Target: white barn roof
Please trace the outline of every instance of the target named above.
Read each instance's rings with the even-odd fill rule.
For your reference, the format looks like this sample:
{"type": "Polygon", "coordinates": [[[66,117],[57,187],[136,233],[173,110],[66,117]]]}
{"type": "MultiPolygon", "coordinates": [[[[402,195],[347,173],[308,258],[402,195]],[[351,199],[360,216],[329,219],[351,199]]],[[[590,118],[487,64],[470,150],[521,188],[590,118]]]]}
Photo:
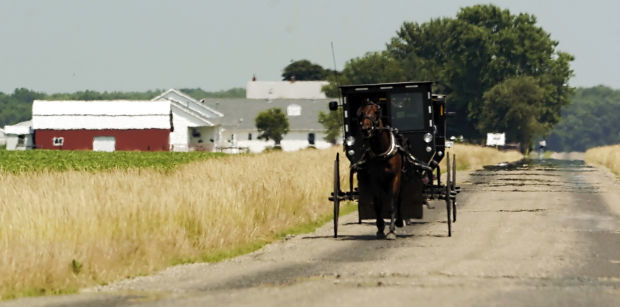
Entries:
{"type": "Polygon", "coordinates": [[[32,115],[32,123],[33,129],[53,129],[64,130],[87,129],[95,130],[108,129],[170,129],[170,101],[142,101],[120,100],[78,101],[57,101],[35,100],[33,104],[32,115]]]}
{"type": "Polygon", "coordinates": [[[154,101],[168,100],[172,103],[172,107],[192,116],[194,120],[203,123],[200,125],[210,126],[214,126],[214,122],[210,119],[222,117],[223,114],[205,105],[191,97],[175,89],[170,89],[151,100],[154,101]]]}
{"type": "Polygon", "coordinates": [[[287,81],[248,81],[246,88],[246,98],[251,99],[324,99],[328,97],[320,89],[329,82],[325,81],[297,81],[293,82],[287,81]]]}
{"type": "Polygon", "coordinates": [[[6,125],[4,129],[4,134],[7,135],[11,134],[14,135],[26,135],[32,133],[32,121],[25,121],[12,125],[6,125]]]}

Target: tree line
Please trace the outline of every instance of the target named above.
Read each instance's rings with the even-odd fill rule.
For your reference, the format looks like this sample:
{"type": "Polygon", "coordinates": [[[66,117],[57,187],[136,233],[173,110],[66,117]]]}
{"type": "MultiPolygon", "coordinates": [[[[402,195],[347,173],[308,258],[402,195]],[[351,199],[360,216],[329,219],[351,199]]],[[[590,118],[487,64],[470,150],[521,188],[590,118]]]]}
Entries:
{"type": "Polygon", "coordinates": [[[577,88],[575,93],[571,99],[571,104],[562,109],[562,120],[553,128],[547,141],[547,145],[550,150],[559,151],[584,151],[591,147],[616,144],[620,144],[620,90],[615,90],[605,86],[597,86],[589,88],[577,88]]]}

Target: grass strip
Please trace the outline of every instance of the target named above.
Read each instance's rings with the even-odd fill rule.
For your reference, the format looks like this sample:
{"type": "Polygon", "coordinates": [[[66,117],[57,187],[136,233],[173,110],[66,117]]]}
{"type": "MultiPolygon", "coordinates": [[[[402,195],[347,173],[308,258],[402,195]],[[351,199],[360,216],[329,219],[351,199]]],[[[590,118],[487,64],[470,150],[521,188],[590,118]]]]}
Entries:
{"type": "Polygon", "coordinates": [[[616,145],[612,145],[592,148],[587,150],[585,154],[585,159],[587,163],[598,165],[608,168],[612,172],[617,176],[620,176],[620,144],[616,145]]]}
{"type": "Polygon", "coordinates": [[[222,153],[200,152],[149,152],[127,151],[105,152],[56,150],[38,150],[16,151],[0,150],[0,172],[13,173],[22,173],[48,171],[86,171],[93,172],[111,170],[140,169],[153,169],[161,171],[172,171],[181,165],[196,161],[227,156],[222,153]]]}

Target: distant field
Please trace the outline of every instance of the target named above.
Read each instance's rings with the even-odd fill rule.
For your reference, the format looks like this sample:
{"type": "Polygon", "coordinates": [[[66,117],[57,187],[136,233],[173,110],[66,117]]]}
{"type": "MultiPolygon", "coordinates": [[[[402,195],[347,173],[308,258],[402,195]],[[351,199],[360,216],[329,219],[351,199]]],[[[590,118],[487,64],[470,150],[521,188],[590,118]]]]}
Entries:
{"type": "MultiPolygon", "coordinates": [[[[307,232],[331,219],[333,208],[327,198],[333,187],[333,161],[337,152],[343,153],[341,146],[324,150],[305,150],[297,152],[275,152],[253,155],[231,155],[209,160],[212,154],[192,153],[145,153],[141,152],[111,153],[38,151],[20,152],[0,152],[0,161],[4,171],[0,171],[0,295],[4,299],[24,296],[72,292],[80,288],[153,272],[177,263],[218,260],[254,250],[290,232],[307,232]]],[[[459,169],[478,168],[482,165],[521,159],[521,155],[515,152],[501,152],[491,148],[459,144],[451,151],[456,153],[459,169]]],[[[348,188],[348,161],[341,156],[341,184],[348,188]]]]}
{"type": "Polygon", "coordinates": [[[225,155],[220,153],[194,152],[183,153],[179,152],[115,152],[111,153],[105,152],[81,151],[39,150],[15,151],[0,150],[0,172],[18,173],[22,172],[53,171],[97,171],[117,169],[142,169],[171,170],[182,164],[217,157],[221,157],[225,155]]]}
{"type": "Polygon", "coordinates": [[[620,176],[620,144],[616,145],[606,146],[592,148],[587,150],[585,154],[585,158],[586,162],[593,164],[600,165],[606,167],[616,174],[620,176]]]}

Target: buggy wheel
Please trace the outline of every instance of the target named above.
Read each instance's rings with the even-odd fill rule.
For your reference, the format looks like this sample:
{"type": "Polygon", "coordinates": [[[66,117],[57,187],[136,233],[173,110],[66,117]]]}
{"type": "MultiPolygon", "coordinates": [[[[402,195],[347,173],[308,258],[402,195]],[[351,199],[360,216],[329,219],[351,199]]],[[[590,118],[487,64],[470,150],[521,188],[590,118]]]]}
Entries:
{"type": "Polygon", "coordinates": [[[451,220],[452,222],[451,209],[452,206],[451,197],[452,186],[451,177],[450,157],[448,153],[446,163],[447,163],[446,172],[447,180],[446,178],[445,189],[445,197],[444,197],[446,204],[447,221],[448,229],[448,236],[451,237],[451,220]]]}
{"type": "Polygon", "coordinates": [[[452,167],[452,180],[451,184],[452,188],[451,189],[454,194],[454,198],[452,200],[452,196],[451,194],[452,204],[452,208],[453,222],[456,222],[457,211],[456,206],[456,161],[455,154],[453,154],[452,167]]]}
{"type": "MultiPolygon", "coordinates": [[[[349,181],[350,195],[348,199],[351,200],[352,200],[353,190],[354,190],[353,185],[353,179],[355,171],[351,167],[349,175],[349,181]]],[[[358,211],[358,224],[361,224],[362,222],[362,218],[361,220],[360,216],[358,211]]]]}
{"type": "Polygon", "coordinates": [[[339,213],[339,201],[340,201],[339,197],[340,187],[339,164],[339,153],[337,153],[336,159],[334,163],[334,189],[333,194],[334,216],[334,238],[337,238],[338,223],[339,213]]]}

